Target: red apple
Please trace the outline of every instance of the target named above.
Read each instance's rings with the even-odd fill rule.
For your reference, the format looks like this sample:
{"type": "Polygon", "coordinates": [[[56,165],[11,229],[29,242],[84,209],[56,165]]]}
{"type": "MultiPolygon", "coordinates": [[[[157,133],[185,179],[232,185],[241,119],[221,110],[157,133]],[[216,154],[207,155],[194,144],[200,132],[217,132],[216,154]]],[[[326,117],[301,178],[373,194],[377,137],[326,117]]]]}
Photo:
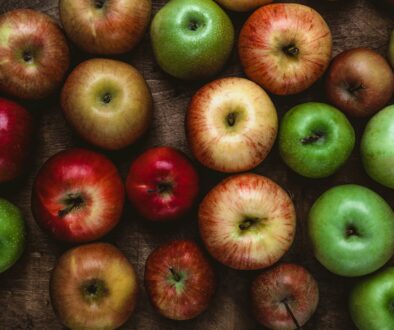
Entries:
{"type": "Polygon", "coordinates": [[[319,296],[318,284],[311,274],[301,266],[293,264],[282,264],[260,275],[253,281],[251,289],[252,307],[254,315],[260,324],[270,329],[276,330],[299,329],[308,321],[317,308],[319,296]]]}
{"type": "Polygon", "coordinates": [[[148,25],[150,19],[152,6],[151,0],[60,0],[59,4],[60,16],[64,29],[71,40],[88,53],[105,54],[118,54],[127,52],[133,49],[142,38],[148,25]]]}
{"type": "Polygon", "coordinates": [[[168,243],[158,248],[151,253],[146,262],[145,271],[145,286],[151,301],[156,310],[163,316],[175,320],[186,320],[194,318],[206,310],[211,300],[215,290],[215,274],[209,262],[199,247],[193,241],[185,240],[177,240],[168,243]]]}
{"type": "Polygon", "coordinates": [[[103,243],[95,243],[77,247],[66,252],[59,259],[51,275],[50,286],[50,293],[53,309],[64,326],[71,329],[116,329],[126,322],[135,308],[138,290],[137,277],[133,267],[121,251],[109,244],[103,243]]]}
{"type": "Polygon", "coordinates": [[[308,88],[322,76],[330,61],[332,49],[332,39],[330,30],[323,18],[312,8],[297,3],[277,3],[261,7],[252,14],[246,22],[241,31],[239,41],[239,54],[241,62],[247,76],[274,94],[283,95],[300,93],[308,88]]]}
{"type": "Polygon", "coordinates": [[[118,222],[122,213],[125,195],[122,180],[116,168],[110,160],[98,153],[82,149],[70,149],[58,153],[50,158],[41,168],[35,180],[32,195],[32,210],[37,223],[55,239],[75,243],[91,241],[98,239],[113,229],[118,222]]]}
{"type": "Polygon", "coordinates": [[[66,81],[61,94],[61,104],[65,117],[70,124],[85,140],[99,147],[111,150],[121,149],[135,142],[148,128],[152,115],[152,96],[142,75],[132,66],[123,62],[107,59],[92,59],[79,64],[72,72],[66,81]]]}
{"type": "Polygon", "coordinates": [[[357,117],[363,117],[372,115],[383,108],[390,100],[394,92],[394,74],[388,62],[380,55],[371,49],[365,48],[355,48],[343,52],[335,57],[328,71],[326,81],[326,93],[330,102],[348,114],[357,117]]]}
{"type": "Polygon", "coordinates": [[[0,179],[0,183],[12,180],[19,176],[24,172],[30,151],[33,135],[33,119],[29,112],[27,112],[25,108],[9,100],[0,97],[0,179]]]}
{"type": "Polygon", "coordinates": [[[189,145],[196,158],[204,165],[212,169],[223,172],[238,172],[250,170],[255,167],[263,161],[273,146],[277,133],[278,122],[276,110],[271,100],[264,90],[256,84],[246,79],[240,78],[223,78],[212,82],[201,88],[193,97],[187,113],[186,128],[189,145]]]}
{"type": "Polygon", "coordinates": [[[0,91],[4,92],[16,97],[24,99],[41,99],[46,97],[53,93],[61,84],[69,65],[69,49],[64,36],[58,25],[48,16],[42,13],[28,9],[17,9],[6,13],[0,16],[0,91]]]}
{"type": "Polygon", "coordinates": [[[199,186],[197,173],[193,166],[183,153],[172,148],[168,147],[156,147],[148,150],[137,158],[131,165],[127,179],[126,187],[129,199],[137,210],[147,219],[155,221],[161,221],[174,220],[179,218],[187,212],[192,206],[197,196],[199,186]]]}
{"type": "Polygon", "coordinates": [[[279,260],[290,247],[294,239],[296,223],[296,216],[294,206],[288,194],[278,185],[266,177],[250,173],[228,177],[209,192],[201,203],[199,211],[199,226],[202,239],[211,255],[225,265],[235,269],[248,270],[265,268],[279,260]]]}

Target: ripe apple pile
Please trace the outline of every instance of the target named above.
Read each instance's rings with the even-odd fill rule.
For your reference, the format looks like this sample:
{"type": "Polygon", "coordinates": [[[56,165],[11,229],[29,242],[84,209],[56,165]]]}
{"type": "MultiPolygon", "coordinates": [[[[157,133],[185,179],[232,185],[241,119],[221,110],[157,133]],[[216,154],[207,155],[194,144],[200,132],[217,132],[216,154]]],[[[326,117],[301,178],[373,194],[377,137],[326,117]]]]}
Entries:
{"type": "MultiPolygon", "coordinates": [[[[225,173],[243,173],[225,178],[203,196],[198,195],[205,179],[183,152],[168,146],[157,146],[144,151],[132,161],[125,183],[111,158],[114,152],[132,145],[146,133],[152,121],[155,92],[136,68],[115,58],[89,58],[70,69],[70,49],[61,28],[48,15],[28,9],[17,9],[0,15],[0,184],[14,180],[26,172],[34,135],[34,117],[19,101],[44,99],[60,91],[60,103],[65,119],[82,139],[98,148],[112,151],[105,154],[78,147],[60,151],[46,161],[36,175],[31,194],[31,209],[36,222],[53,239],[74,245],[91,242],[66,251],[58,260],[50,276],[50,296],[54,311],[63,325],[72,329],[114,329],[124,325],[137,306],[138,276],[128,258],[116,247],[108,243],[92,242],[102,239],[121,221],[126,194],[133,209],[153,225],[188,218],[201,196],[197,216],[201,244],[185,239],[173,240],[155,248],[145,262],[144,284],[153,309],[166,318],[179,321],[193,319],[205,311],[214,298],[218,278],[209,255],[225,266],[238,270],[264,270],[251,284],[250,299],[254,317],[262,325],[272,330],[299,329],[313,316],[319,301],[319,288],[314,276],[302,266],[286,263],[275,265],[290,249],[296,236],[296,206],[286,190],[267,177],[250,172],[266,159],[273,148],[278,134],[278,151],[283,160],[293,171],[309,179],[329,177],[338,171],[349,158],[356,144],[356,133],[346,114],[356,117],[373,116],[367,124],[361,140],[362,162],[368,175],[382,185],[394,190],[394,105],[388,105],[394,93],[394,75],[388,61],[372,49],[364,48],[348,49],[336,56],[330,65],[333,44],[330,28],[318,12],[307,6],[294,3],[271,4],[272,0],[170,0],[158,10],[151,23],[152,0],[59,0],[60,17],[66,36],[88,54],[117,55],[133,51],[150,25],[150,40],[155,60],[162,70],[180,81],[202,80],[185,111],[185,127],[188,146],[195,159],[210,170],[225,173]],[[276,107],[268,93],[280,95],[298,94],[308,89],[322,77],[328,67],[323,88],[330,104],[315,102],[296,104],[279,119],[276,107]],[[254,10],[239,32],[238,55],[247,78],[225,77],[207,81],[223,70],[233,50],[236,30],[226,10],[246,12],[254,10]]],[[[310,210],[307,223],[309,240],[316,258],[328,271],[341,276],[358,277],[377,272],[357,281],[350,294],[349,309],[355,324],[362,330],[394,329],[394,271],[392,267],[381,269],[394,255],[394,214],[389,204],[371,189],[354,184],[333,187],[321,195],[310,210]]],[[[26,238],[24,217],[19,207],[0,197],[0,274],[9,269],[23,254],[26,238]]],[[[389,44],[389,60],[394,66],[394,31],[389,44]]]]}

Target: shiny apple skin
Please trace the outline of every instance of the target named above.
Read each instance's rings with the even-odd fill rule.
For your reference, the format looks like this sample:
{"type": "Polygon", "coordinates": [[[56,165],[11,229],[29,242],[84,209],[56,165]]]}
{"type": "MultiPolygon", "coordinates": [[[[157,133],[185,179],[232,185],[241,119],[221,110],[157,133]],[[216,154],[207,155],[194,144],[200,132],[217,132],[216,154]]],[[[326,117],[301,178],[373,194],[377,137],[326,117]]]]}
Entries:
{"type": "Polygon", "coordinates": [[[303,5],[292,3],[277,3],[264,6],[255,11],[245,23],[240,33],[238,49],[241,63],[247,76],[267,90],[279,95],[297,94],[307,89],[321,77],[329,64],[332,51],[332,39],[330,29],[322,17],[313,9],[303,5]],[[298,50],[298,55],[287,55],[283,49],[294,45],[298,50]]]}
{"type": "Polygon", "coordinates": [[[239,12],[245,12],[270,3],[274,1],[272,0],[214,0],[226,9],[239,12]]]}
{"type": "Polygon", "coordinates": [[[195,157],[205,166],[214,170],[227,173],[247,171],[259,165],[266,157],[270,151],[276,139],[278,128],[278,119],[275,107],[267,93],[258,85],[246,79],[233,77],[219,79],[205,85],[194,95],[188,109],[186,121],[186,129],[189,146],[195,157]],[[236,114],[233,125],[229,124],[228,119],[230,114],[236,114]]]}
{"type": "Polygon", "coordinates": [[[132,50],[142,38],[146,30],[150,20],[152,5],[151,0],[105,0],[101,1],[83,0],[60,0],[59,4],[60,16],[63,26],[69,38],[76,44],[85,51],[89,53],[100,54],[119,54],[128,52],[132,50]],[[103,3],[102,7],[99,6],[103,3]]]}
{"type": "Polygon", "coordinates": [[[296,216],[294,206],[288,194],[278,185],[266,177],[250,173],[246,173],[229,177],[217,185],[206,196],[199,207],[199,228],[202,239],[211,255],[226,266],[236,269],[245,270],[251,270],[265,268],[277,262],[290,247],[294,239],[296,223],[296,216]],[[248,227],[248,221],[252,223],[248,227]]]}
{"type": "Polygon", "coordinates": [[[65,116],[70,125],[87,141],[99,147],[110,150],[116,150],[121,149],[135,142],[147,129],[150,123],[152,115],[152,96],[144,78],[135,68],[128,64],[118,61],[107,59],[92,59],[82,63],[76,67],[67,79],[61,94],[61,105],[65,116]],[[107,94],[112,98],[107,104],[104,100],[107,94]]]}
{"type": "Polygon", "coordinates": [[[70,62],[69,56],[69,49],[65,38],[60,28],[49,16],[39,12],[28,9],[17,9],[7,12],[0,16],[0,65],[0,91],[21,99],[41,99],[47,97],[58,89],[62,83],[66,72],[68,70],[70,62]],[[23,58],[23,52],[30,51],[31,59],[26,62],[23,58]]]}
{"type": "Polygon", "coordinates": [[[34,124],[32,116],[30,114],[25,108],[14,102],[0,97],[0,173],[0,183],[10,181],[20,176],[26,170],[26,163],[29,157],[34,131],[34,124]]]}
{"type": "Polygon", "coordinates": [[[123,183],[117,169],[110,160],[98,153],[83,149],[70,149],[58,153],[50,158],[41,168],[35,180],[32,195],[32,210],[37,223],[55,239],[72,243],[81,243],[96,240],[108,233],[118,223],[123,210],[125,195],[123,183]],[[77,203],[75,198],[81,198],[83,202],[77,203]],[[67,211],[71,206],[71,210],[67,211]]]}
{"type": "Polygon", "coordinates": [[[191,209],[199,191],[199,179],[196,171],[191,163],[182,152],[170,147],[156,147],[148,150],[138,157],[131,165],[127,179],[126,188],[129,199],[135,208],[147,219],[154,221],[169,221],[178,219],[191,209]]]}
{"type": "Polygon", "coordinates": [[[286,302],[300,327],[306,324],[315,311],[319,301],[319,291],[317,282],[309,272],[304,268],[295,264],[282,264],[259,275],[253,282],[251,288],[252,309],[255,317],[261,325],[274,330],[283,330],[296,329],[297,327],[287,309],[285,304],[286,302]]]}
{"type": "Polygon", "coordinates": [[[147,259],[145,269],[145,287],[148,293],[151,302],[158,313],[167,318],[174,320],[188,320],[196,317],[207,309],[215,291],[216,284],[214,272],[208,260],[196,243],[189,240],[175,240],[163,245],[152,252],[147,259]]]}
{"type": "Polygon", "coordinates": [[[110,244],[104,243],[93,243],[74,248],[61,255],[51,275],[50,284],[50,290],[51,302],[55,313],[63,325],[71,329],[84,329],[88,330],[105,329],[116,329],[126,322],[134,310],[138,293],[137,277],[133,267],[120,250],[110,244]],[[87,293],[90,285],[96,285],[96,295],[87,293]]]}
{"type": "Polygon", "coordinates": [[[331,103],[349,115],[356,117],[364,117],[372,115],[383,108],[390,100],[394,91],[394,75],[392,70],[386,60],[379,53],[367,48],[354,48],[341,53],[334,58],[327,73],[326,82],[325,86],[327,97],[331,103]],[[355,91],[351,90],[358,89],[355,91]]]}

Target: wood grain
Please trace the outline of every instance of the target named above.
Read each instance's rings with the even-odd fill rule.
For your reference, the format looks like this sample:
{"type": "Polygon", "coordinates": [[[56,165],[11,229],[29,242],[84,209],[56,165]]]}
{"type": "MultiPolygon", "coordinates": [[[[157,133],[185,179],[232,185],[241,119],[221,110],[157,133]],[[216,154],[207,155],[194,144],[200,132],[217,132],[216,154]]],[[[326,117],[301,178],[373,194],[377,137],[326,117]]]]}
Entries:
{"type": "MultiPolygon", "coordinates": [[[[10,200],[22,208],[28,225],[28,246],[21,260],[10,270],[0,275],[0,329],[62,329],[51,308],[48,292],[49,275],[56,258],[69,247],[59,244],[50,239],[39,229],[32,216],[30,208],[30,199],[32,183],[39,168],[47,158],[59,151],[73,146],[92,147],[81,141],[72,131],[62,117],[57,95],[48,100],[26,104],[34,115],[37,123],[36,145],[28,174],[17,182],[0,186],[0,196],[10,200]]],[[[153,311],[142,284],[145,260],[152,249],[172,238],[192,238],[201,243],[198,234],[196,218],[196,208],[177,225],[156,227],[148,224],[127,205],[121,223],[105,240],[117,245],[135,266],[139,276],[141,292],[136,311],[123,329],[193,329],[238,330],[259,328],[249,312],[248,291],[250,282],[258,272],[242,272],[228,269],[214,262],[220,283],[213,302],[209,310],[195,320],[180,323],[163,319],[153,311]]],[[[361,167],[358,145],[344,168],[330,178],[321,180],[306,180],[288,170],[279,157],[276,145],[268,158],[254,172],[268,176],[287,189],[296,205],[298,220],[297,237],[292,247],[282,260],[299,263],[309,269],[318,280],[320,288],[320,303],[316,313],[304,329],[308,330],[350,330],[354,328],[347,312],[346,302],[349,288],[354,281],[329,274],[313,257],[307,237],[305,223],[309,209],[317,197],[331,186],[346,183],[358,183],[369,187],[380,193],[394,208],[394,196],[391,190],[381,187],[368,178],[361,167]]],[[[131,63],[141,71],[150,86],[155,102],[154,119],[149,133],[136,144],[122,151],[106,153],[116,164],[125,179],[130,162],[141,152],[153,145],[167,145],[179,148],[191,156],[188,150],[183,126],[185,110],[191,96],[204,82],[185,84],[171,78],[162,72],[153,60],[148,33],[141,44],[131,53],[116,58],[131,63]]],[[[373,1],[353,0],[330,2],[323,0],[295,1],[314,7],[325,17],[332,31],[334,39],[334,55],[351,47],[368,46],[383,54],[386,52],[389,34],[394,27],[393,14],[374,5],[373,1]]],[[[16,8],[31,8],[43,11],[58,20],[57,0],[0,0],[0,13],[16,8]]],[[[280,115],[293,106],[306,101],[325,101],[321,81],[306,92],[292,97],[272,97],[280,115]]],[[[196,163],[201,175],[202,187],[201,197],[225,176],[208,170],[196,163]]],[[[228,64],[220,76],[243,76],[235,50],[228,64]]],[[[230,14],[238,31],[248,14],[230,14]]],[[[88,57],[73,47],[73,66],[88,57]]],[[[353,120],[359,140],[367,120],[353,120]]],[[[154,13],[167,1],[154,0],[154,13]]]]}

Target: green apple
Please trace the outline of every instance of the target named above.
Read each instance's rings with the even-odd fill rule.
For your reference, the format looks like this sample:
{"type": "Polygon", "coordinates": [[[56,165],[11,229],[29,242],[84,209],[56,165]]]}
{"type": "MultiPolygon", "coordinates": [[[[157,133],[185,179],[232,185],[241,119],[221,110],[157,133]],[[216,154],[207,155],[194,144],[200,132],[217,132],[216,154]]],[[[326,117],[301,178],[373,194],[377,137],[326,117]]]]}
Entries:
{"type": "Polygon", "coordinates": [[[293,108],[284,115],[279,132],[279,150],[282,158],[287,165],[300,175],[311,178],[320,178],[329,176],[338,170],[346,161],[350,155],[354,147],[355,141],[355,133],[353,128],[343,113],[328,104],[312,102],[298,105],[293,108]]]}
{"type": "Polygon", "coordinates": [[[390,267],[386,269],[370,276],[357,283],[350,294],[349,305],[350,313],[353,320],[359,330],[390,330],[394,329],[394,267],[390,267]]]}
{"type": "Polygon", "coordinates": [[[20,257],[24,249],[25,241],[25,226],[21,211],[14,205],[6,200],[0,198],[0,273],[4,272],[12,266],[20,257]]]}
{"type": "Polygon", "coordinates": [[[315,255],[322,265],[335,274],[349,277],[366,275],[382,267],[392,256],[394,252],[394,215],[392,209],[378,194],[367,188],[356,185],[341,185],[326,191],[314,204],[309,214],[308,230],[315,255]]]}
{"type": "Polygon", "coordinates": [[[394,30],[393,30],[391,35],[389,47],[389,59],[392,66],[394,69],[394,30]]]}
{"type": "Polygon", "coordinates": [[[369,176],[381,184],[390,188],[394,188],[394,135],[394,105],[390,105],[373,116],[366,126],[361,142],[361,154],[364,167],[369,176]]]}
{"type": "Polygon", "coordinates": [[[151,39],[154,53],[157,61],[161,68],[171,75],[180,79],[187,80],[203,79],[213,76],[222,69],[230,54],[234,43],[234,29],[231,20],[223,10],[212,0],[171,0],[157,13],[153,20],[151,27],[151,39]]]}

